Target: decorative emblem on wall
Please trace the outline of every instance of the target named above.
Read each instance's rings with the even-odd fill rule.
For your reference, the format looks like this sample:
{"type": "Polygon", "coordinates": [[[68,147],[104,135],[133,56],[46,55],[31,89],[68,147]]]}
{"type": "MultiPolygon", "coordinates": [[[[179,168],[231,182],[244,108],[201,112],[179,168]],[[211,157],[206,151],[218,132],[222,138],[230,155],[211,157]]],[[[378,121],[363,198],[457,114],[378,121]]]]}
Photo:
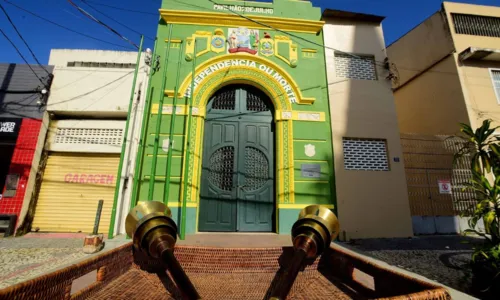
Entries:
{"type": "Polygon", "coordinates": [[[211,40],[211,51],[216,53],[220,53],[224,51],[225,50],[226,38],[222,29],[221,30],[220,28],[215,30],[211,40]]]}
{"type": "Polygon", "coordinates": [[[305,155],[309,157],[314,157],[316,155],[315,146],[311,144],[307,144],[303,147],[305,147],[305,155]]]}
{"type": "Polygon", "coordinates": [[[281,59],[287,63],[293,68],[297,66],[298,60],[297,45],[292,42],[289,37],[285,36],[275,36],[274,41],[275,39],[275,56],[281,59]]]}
{"type": "Polygon", "coordinates": [[[259,44],[259,31],[254,29],[250,29],[242,27],[238,28],[228,28],[228,38],[229,46],[228,53],[246,52],[254,55],[258,53],[257,49],[259,44]]]}
{"type": "Polygon", "coordinates": [[[190,37],[186,38],[186,54],[185,59],[190,62],[194,57],[194,56],[198,57],[205,54],[209,52],[211,47],[212,33],[207,31],[197,31],[190,37]]]}
{"type": "Polygon", "coordinates": [[[272,40],[270,35],[266,32],[264,32],[264,37],[260,42],[260,53],[265,56],[270,56],[274,55],[274,40],[272,40]]]}

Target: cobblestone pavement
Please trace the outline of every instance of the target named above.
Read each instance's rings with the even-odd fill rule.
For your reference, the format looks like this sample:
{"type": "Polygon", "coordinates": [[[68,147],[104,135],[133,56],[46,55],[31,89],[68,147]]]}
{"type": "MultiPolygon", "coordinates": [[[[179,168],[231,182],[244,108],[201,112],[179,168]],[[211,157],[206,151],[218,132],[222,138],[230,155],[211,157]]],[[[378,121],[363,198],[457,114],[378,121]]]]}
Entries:
{"type": "MultiPolygon", "coordinates": [[[[82,252],[83,245],[84,235],[73,234],[62,237],[55,235],[33,234],[26,237],[8,238],[0,238],[0,289],[21,282],[25,281],[76,262],[83,259],[91,256],[82,252]]],[[[104,250],[112,248],[107,244],[104,250]]]]}
{"type": "Polygon", "coordinates": [[[386,262],[389,264],[402,268],[463,292],[468,293],[470,284],[470,269],[468,265],[473,251],[472,248],[483,241],[479,238],[458,236],[429,236],[427,237],[416,237],[409,239],[377,239],[355,240],[348,243],[353,248],[360,251],[364,254],[386,262]]]}

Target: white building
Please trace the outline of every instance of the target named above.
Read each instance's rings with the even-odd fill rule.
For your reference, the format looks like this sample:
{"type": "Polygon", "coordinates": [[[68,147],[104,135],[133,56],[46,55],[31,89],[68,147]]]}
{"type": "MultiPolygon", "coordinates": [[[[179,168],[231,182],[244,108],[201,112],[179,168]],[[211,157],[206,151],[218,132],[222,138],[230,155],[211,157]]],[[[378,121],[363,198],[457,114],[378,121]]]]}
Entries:
{"type": "MultiPolygon", "coordinates": [[[[48,63],[54,66],[54,79],[47,105],[47,110],[51,117],[45,149],[48,154],[38,196],[32,227],[41,231],[62,232],[92,232],[99,199],[104,201],[99,229],[99,233],[107,233],[112,212],[118,168],[132,89],[132,85],[137,59],[137,52],[89,50],[52,49],[48,63]]],[[[140,129],[149,69],[145,62],[145,54],[141,57],[131,112],[117,208],[115,234],[124,232],[124,219],[128,211],[136,151],[129,151],[136,148],[140,134],[140,129]]]]}

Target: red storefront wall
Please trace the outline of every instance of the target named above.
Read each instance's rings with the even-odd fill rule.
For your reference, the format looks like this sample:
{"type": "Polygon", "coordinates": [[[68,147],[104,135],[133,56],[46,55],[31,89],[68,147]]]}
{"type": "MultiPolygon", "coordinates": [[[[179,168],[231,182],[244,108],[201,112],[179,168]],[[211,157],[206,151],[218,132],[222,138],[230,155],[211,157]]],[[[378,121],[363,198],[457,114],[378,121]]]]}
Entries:
{"type": "MultiPolygon", "coordinates": [[[[19,174],[20,176],[18,187],[15,196],[10,198],[3,198],[0,202],[0,214],[14,214],[19,217],[22,208],[28,181],[32,165],[32,161],[35,153],[41,126],[43,120],[23,119],[21,125],[11,162],[9,169],[9,174],[19,174]]],[[[33,166],[36,168],[39,166],[33,166]]]]}

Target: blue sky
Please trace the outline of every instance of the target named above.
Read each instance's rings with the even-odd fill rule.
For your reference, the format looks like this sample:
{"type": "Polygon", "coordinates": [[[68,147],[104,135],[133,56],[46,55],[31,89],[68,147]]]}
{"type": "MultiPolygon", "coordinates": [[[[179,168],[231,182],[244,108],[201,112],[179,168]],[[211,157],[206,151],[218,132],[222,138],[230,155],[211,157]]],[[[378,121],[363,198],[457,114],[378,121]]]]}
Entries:
{"type": "MultiPolygon", "coordinates": [[[[442,1],[437,0],[312,0],[315,6],[387,16],[383,24],[386,42],[389,44],[440,9],[442,1]]],[[[51,48],[66,48],[124,50],[124,48],[103,43],[74,34],[37,18],[10,5],[4,1],[0,1],[40,61],[46,65],[51,48]]],[[[81,14],[65,0],[9,0],[52,21],[103,40],[129,47],[130,45],[120,39],[101,26],[91,21],[81,14]]],[[[121,11],[106,7],[95,5],[95,3],[101,3],[128,9],[156,13],[160,6],[161,0],[92,0],[91,5],[121,22],[148,36],[154,37],[157,29],[157,17],[153,15],[121,11]]],[[[0,27],[15,43],[31,64],[34,60],[5,17],[0,11],[0,27]]],[[[0,34],[0,62],[19,63],[24,62],[7,41],[0,34]]],[[[138,44],[139,35],[111,21],[94,11],[78,0],[73,1],[78,4],[115,29],[138,44]]],[[[464,0],[455,2],[500,6],[500,0],[464,0]]],[[[146,40],[146,47],[152,47],[153,41],[146,40]]]]}

